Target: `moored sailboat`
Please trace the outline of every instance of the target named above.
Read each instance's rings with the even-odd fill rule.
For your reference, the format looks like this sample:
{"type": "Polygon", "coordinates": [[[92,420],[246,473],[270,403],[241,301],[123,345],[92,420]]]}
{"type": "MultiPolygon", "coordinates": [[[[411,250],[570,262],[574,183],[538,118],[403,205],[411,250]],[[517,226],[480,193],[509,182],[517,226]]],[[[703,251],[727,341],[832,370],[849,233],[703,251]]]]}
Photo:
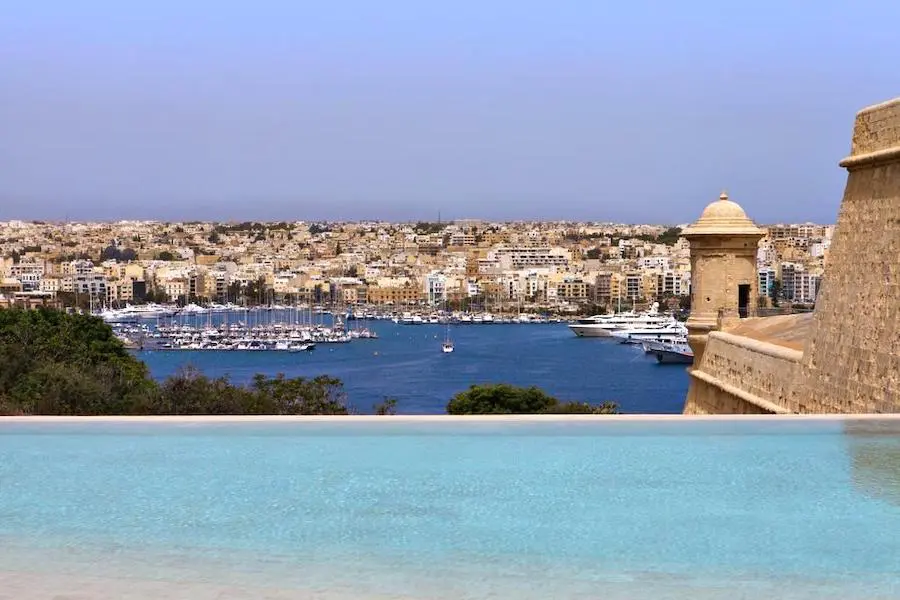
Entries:
{"type": "MultiPolygon", "coordinates": [[[[446,329],[445,338],[442,344],[442,353],[453,353],[455,348],[452,340],[450,336],[450,321],[448,318],[446,324],[446,329]]],[[[447,304],[445,299],[444,306],[444,313],[447,314],[447,304]]]]}

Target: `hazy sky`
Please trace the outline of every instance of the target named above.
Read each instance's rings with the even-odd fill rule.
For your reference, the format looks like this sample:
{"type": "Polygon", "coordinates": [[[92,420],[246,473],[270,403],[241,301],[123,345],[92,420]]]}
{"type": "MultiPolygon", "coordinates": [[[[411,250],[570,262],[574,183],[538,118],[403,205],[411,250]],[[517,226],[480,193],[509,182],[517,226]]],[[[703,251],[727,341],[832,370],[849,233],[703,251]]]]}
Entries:
{"type": "Polygon", "coordinates": [[[5,0],[0,18],[0,219],[124,218],[201,219],[422,219],[474,217],[508,219],[543,218],[669,222],[691,221],[724,187],[759,222],[835,219],[846,176],[836,163],[848,153],[854,113],[864,106],[900,95],[900,1],[758,0],[751,2],[707,1],[359,0],[253,0],[5,0]]]}

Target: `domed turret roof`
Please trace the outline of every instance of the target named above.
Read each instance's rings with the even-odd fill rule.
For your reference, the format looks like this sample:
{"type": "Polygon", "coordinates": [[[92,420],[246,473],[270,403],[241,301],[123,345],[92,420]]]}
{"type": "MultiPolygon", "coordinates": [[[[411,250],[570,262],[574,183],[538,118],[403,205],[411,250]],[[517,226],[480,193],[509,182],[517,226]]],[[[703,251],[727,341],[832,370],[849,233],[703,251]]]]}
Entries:
{"type": "Polygon", "coordinates": [[[698,220],[683,231],[682,235],[763,235],[764,231],[755,225],[740,205],[730,200],[724,190],[718,200],[711,203],[705,208],[698,220]]]}

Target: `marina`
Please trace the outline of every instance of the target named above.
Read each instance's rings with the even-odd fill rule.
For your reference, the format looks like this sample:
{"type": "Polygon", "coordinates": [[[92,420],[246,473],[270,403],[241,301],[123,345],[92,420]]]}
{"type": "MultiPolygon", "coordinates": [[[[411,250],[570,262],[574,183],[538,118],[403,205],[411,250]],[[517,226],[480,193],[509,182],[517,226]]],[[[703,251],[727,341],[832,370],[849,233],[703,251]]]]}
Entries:
{"type": "Polygon", "coordinates": [[[113,330],[127,347],[145,350],[206,350],[229,351],[278,351],[297,352],[313,350],[316,344],[347,343],[355,339],[374,339],[378,336],[367,327],[346,328],[340,320],[333,321],[331,325],[306,325],[286,320],[238,320],[227,323],[227,318],[211,319],[204,325],[190,323],[191,319],[170,317],[155,323],[112,323],[113,330]]]}
{"type": "Polygon", "coordinates": [[[597,403],[615,401],[623,413],[678,413],[687,387],[687,374],[682,367],[692,357],[646,352],[643,343],[625,344],[611,334],[600,338],[573,335],[568,322],[520,321],[516,324],[463,318],[474,314],[439,311],[418,313],[423,322],[403,323],[403,314],[357,308],[354,312],[331,310],[319,306],[291,307],[279,306],[250,308],[230,306],[172,308],[160,305],[105,315],[116,333],[149,368],[152,376],[160,381],[189,365],[210,377],[227,377],[235,383],[250,383],[254,375],[308,377],[326,374],[341,379],[350,402],[363,414],[385,398],[396,398],[401,414],[442,414],[450,397],[474,384],[497,383],[539,387],[559,398],[597,403]]]}
{"type": "MultiPolygon", "coordinates": [[[[312,377],[324,374],[341,379],[350,402],[361,413],[371,412],[373,405],[387,398],[396,398],[400,414],[443,414],[450,398],[474,384],[505,383],[521,386],[536,386],[561,399],[597,403],[614,400],[625,413],[680,413],[689,378],[684,368],[659,364],[654,355],[645,353],[640,345],[617,344],[613,338],[597,339],[575,337],[564,323],[535,326],[463,326],[449,325],[430,324],[407,326],[380,319],[365,324],[378,337],[371,339],[354,339],[347,343],[317,343],[312,352],[246,351],[215,349],[133,349],[135,355],[148,365],[152,376],[161,381],[189,364],[210,377],[228,376],[233,383],[250,383],[257,372],[272,377],[282,372],[286,377],[312,377]],[[449,336],[454,352],[445,352],[442,345],[449,336]]],[[[332,322],[327,314],[324,318],[326,328],[332,322]]]]}
{"type": "MultiPolygon", "coordinates": [[[[443,325],[447,326],[478,325],[545,325],[563,323],[563,318],[524,313],[513,316],[495,315],[487,312],[413,311],[392,312],[370,308],[340,310],[311,305],[288,306],[275,304],[262,306],[244,307],[232,304],[211,304],[203,307],[192,303],[182,307],[152,304],[130,305],[117,309],[104,308],[94,313],[111,325],[117,335],[128,347],[145,350],[285,351],[300,352],[312,350],[316,344],[337,344],[360,340],[377,339],[378,334],[368,325],[372,322],[387,321],[401,325],[443,325]]],[[[441,346],[444,353],[452,352],[452,342],[441,346]]]]}

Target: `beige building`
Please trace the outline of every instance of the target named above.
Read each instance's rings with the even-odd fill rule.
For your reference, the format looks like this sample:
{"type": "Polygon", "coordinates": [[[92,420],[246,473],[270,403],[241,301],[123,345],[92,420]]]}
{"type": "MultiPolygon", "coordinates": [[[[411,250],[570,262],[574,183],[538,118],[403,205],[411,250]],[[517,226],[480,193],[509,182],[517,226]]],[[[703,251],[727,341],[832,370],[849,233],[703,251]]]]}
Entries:
{"type": "Polygon", "coordinates": [[[746,216],[740,206],[724,198],[708,206],[699,220],[684,232],[690,242],[693,273],[692,314],[688,321],[689,341],[695,355],[684,412],[693,414],[716,413],[884,413],[900,411],[900,99],[861,110],[856,117],[850,156],[841,162],[849,175],[821,289],[814,313],[755,317],[752,299],[757,282],[755,241],[764,234],[746,216]]]}
{"type": "Polygon", "coordinates": [[[419,302],[424,300],[424,293],[420,287],[411,285],[406,285],[402,286],[392,286],[388,287],[376,286],[370,286],[368,289],[368,302],[374,304],[390,304],[394,305],[411,304],[419,302]]]}
{"type": "Polygon", "coordinates": [[[586,302],[590,296],[591,287],[587,282],[580,279],[566,279],[556,283],[556,297],[563,300],[578,302],[586,302]]]}
{"type": "Polygon", "coordinates": [[[163,281],[161,287],[169,299],[173,301],[177,300],[181,297],[187,297],[189,288],[188,278],[176,277],[163,281]]]}

